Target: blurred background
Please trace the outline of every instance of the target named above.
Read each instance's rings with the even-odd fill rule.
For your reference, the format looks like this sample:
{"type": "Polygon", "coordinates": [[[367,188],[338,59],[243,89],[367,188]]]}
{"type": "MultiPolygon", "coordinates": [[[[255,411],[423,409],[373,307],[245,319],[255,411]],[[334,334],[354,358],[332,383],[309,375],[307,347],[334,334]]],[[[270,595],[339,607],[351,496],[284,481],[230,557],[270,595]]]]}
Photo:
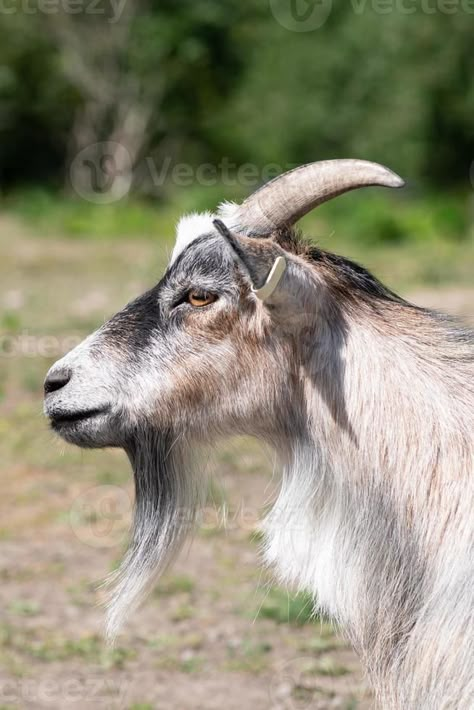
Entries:
{"type": "Polygon", "coordinates": [[[355,657],[324,619],[312,618],[309,599],[279,586],[259,565],[259,523],[279,487],[272,454],[248,439],[221,448],[207,465],[213,475],[204,512],[194,539],[139,613],[134,616],[113,650],[103,646],[100,579],[115,568],[126,543],[133,495],[128,464],[120,451],[86,452],[67,447],[52,437],[42,416],[42,381],[49,366],[126,302],[156,282],[166,265],[177,219],[185,211],[214,208],[221,199],[239,200],[275,175],[300,163],[327,158],[357,157],[383,162],[407,179],[408,188],[395,194],[375,188],[339,198],[307,216],[301,226],[323,247],[359,260],[406,297],[474,321],[474,3],[469,0],[219,0],[140,2],[133,0],[3,0],[0,4],[0,478],[0,710],[18,708],[235,709],[371,708],[371,699],[355,657]]]}

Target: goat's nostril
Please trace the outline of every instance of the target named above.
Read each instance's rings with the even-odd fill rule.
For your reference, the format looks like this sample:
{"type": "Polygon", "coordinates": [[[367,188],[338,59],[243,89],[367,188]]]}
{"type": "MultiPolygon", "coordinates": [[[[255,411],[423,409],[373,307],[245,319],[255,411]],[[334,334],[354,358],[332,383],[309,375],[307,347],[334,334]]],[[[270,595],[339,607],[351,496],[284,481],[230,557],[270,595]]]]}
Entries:
{"type": "Polygon", "coordinates": [[[44,390],[46,394],[59,390],[63,387],[70,381],[71,377],[71,372],[68,370],[59,370],[48,375],[44,383],[44,390]]]}

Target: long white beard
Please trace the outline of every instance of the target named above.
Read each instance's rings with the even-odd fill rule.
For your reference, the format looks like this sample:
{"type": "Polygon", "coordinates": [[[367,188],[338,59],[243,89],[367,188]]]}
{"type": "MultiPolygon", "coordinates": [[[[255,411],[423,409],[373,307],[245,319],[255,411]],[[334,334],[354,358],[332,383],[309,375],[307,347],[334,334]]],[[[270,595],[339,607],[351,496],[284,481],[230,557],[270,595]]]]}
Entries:
{"type": "Polygon", "coordinates": [[[193,528],[196,514],[204,487],[202,478],[190,473],[190,451],[183,439],[173,434],[140,429],[126,448],[133,468],[135,483],[135,500],[134,517],[129,546],[119,568],[106,580],[106,586],[110,588],[107,605],[106,636],[109,642],[113,642],[127,617],[140,603],[153,585],[179,551],[189,531],[193,528]]]}

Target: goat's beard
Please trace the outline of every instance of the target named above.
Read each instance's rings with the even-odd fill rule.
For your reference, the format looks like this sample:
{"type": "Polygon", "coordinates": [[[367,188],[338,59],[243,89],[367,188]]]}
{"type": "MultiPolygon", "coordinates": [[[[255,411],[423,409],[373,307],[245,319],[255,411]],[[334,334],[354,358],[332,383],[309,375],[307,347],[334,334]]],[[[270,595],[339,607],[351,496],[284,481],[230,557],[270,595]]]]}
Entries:
{"type": "Polygon", "coordinates": [[[135,504],[131,538],[127,551],[117,571],[108,578],[106,585],[110,590],[108,596],[106,627],[106,638],[112,643],[128,615],[136,608],[162,573],[177,554],[186,537],[186,533],[193,527],[203,488],[202,482],[191,473],[189,448],[183,437],[169,432],[157,432],[150,429],[137,432],[128,442],[126,450],[133,468],[135,483],[135,504]]]}

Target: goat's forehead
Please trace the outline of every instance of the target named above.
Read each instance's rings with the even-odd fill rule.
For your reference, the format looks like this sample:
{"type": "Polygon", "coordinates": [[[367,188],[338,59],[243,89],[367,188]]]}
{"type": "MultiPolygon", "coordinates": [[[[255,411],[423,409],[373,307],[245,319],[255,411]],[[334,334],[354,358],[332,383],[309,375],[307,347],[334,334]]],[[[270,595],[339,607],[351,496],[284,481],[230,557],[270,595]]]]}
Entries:
{"type": "Polygon", "coordinates": [[[205,235],[217,235],[213,222],[216,216],[209,212],[202,213],[192,213],[181,218],[177,225],[176,232],[176,239],[170,261],[170,267],[176,260],[191,244],[205,235]]]}
{"type": "Polygon", "coordinates": [[[217,233],[198,235],[170,264],[165,275],[165,283],[169,285],[200,278],[216,280],[215,279],[228,281],[232,274],[233,255],[225,240],[217,233]]]}

